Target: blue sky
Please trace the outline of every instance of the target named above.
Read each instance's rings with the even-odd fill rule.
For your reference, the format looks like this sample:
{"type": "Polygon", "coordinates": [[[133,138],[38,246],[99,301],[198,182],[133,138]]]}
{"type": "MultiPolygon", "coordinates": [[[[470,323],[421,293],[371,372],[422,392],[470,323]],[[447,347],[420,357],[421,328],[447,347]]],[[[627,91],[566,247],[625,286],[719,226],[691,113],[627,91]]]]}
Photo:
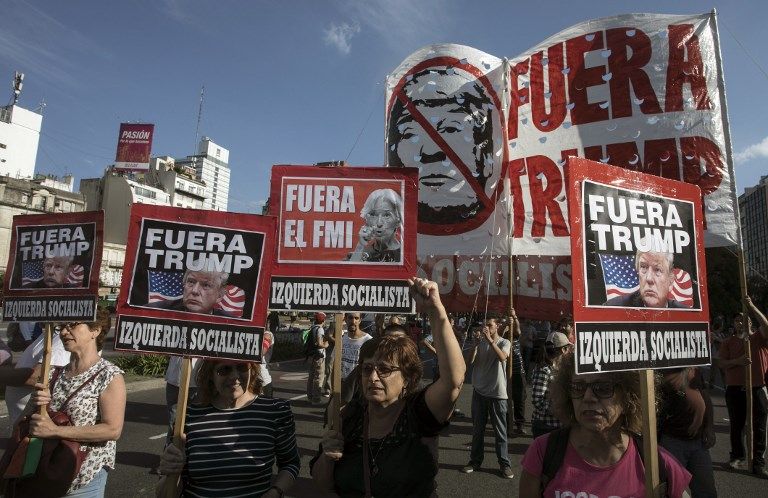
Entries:
{"type": "Polygon", "coordinates": [[[430,0],[239,0],[143,0],[112,2],[88,0],[52,1],[5,0],[0,25],[0,81],[6,81],[8,99],[14,70],[27,74],[20,105],[34,110],[43,99],[46,104],[36,171],[61,175],[71,172],[78,179],[98,176],[113,161],[120,121],[155,122],[153,155],[185,156],[194,152],[200,87],[205,84],[205,101],[200,132],[230,150],[231,178],[230,211],[257,212],[268,194],[269,171],[272,164],[310,164],[320,161],[346,159],[353,165],[381,165],[384,160],[384,77],[408,55],[426,44],[448,42],[468,45],[499,57],[513,57],[560,30],[587,19],[631,12],[690,14],[718,10],[738,189],[755,184],[768,170],[768,60],[765,31],[768,1],[554,1],[546,2],[430,0]]]}

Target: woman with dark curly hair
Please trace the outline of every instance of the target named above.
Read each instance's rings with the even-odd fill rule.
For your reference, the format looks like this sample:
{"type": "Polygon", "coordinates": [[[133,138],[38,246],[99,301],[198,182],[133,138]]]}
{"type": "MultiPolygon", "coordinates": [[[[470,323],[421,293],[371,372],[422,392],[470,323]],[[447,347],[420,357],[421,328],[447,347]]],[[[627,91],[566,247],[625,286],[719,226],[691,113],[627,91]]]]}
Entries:
{"type": "Polygon", "coordinates": [[[323,440],[319,451],[311,463],[312,474],[315,484],[324,491],[333,491],[342,497],[360,496],[393,497],[425,497],[434,495],[437,470],[436,437],[447,424],[464,380],[465,366],[461,351],[439,297],[437,284],[419,278],[411,280],[411,291],[416,300],[418,311],[428,313],[438,358],[444,368],[439,379],[426,388],[421,388],[422,367],[416,344],[403,334],[386,335],[366,342],[361,348],[359,361],[361,396],[354,396],[342,411],[341,432],[330,432],[323,440]]]}
{"type": "Polygon", "coordinates": [[[161,474],[181,474],[182,482],[181,491],[183,496],[196,496],[214,497],[238,496],[281,497],[293,483],[298,473],[300,461],[296,443],[294,419],[288,401],[260,396],[262,385],[259,363],[221,360],[206,360],[200,368],[197,378],[198,392],[195,405],[188,407],[185,425],[186,442],[182,450],[170,444],[162,456],[159,469],[161,474]],[[278,467],[277,477],[271,482],[273,466],[276,462],[278,467]]]}
{"type": "MultiPolygon", "coordinates": [[[[573,354],[567,354],[557,367],[550,391],[553,409],[565,428],[537,437],[522,459],[523,474],[520,481],[519,494],[521,498],[564,496],[568,492],[573,495],[618,496],[645,496],[645,469],[635,437],[641,428],[642,418],[640,395],[640,380],[637,372],[617,372],[575,375],[573,354]],[[548,445],[559,438],[567,438],[561,465],[550,475],[546,475],[545,455],[552,460],[552,454],[547,452],[548,445]]],[[[674,498],[684,496],[691,476],[669,453],[660,448],[659,454],[667,484],[667,496],[674,498]]]]}

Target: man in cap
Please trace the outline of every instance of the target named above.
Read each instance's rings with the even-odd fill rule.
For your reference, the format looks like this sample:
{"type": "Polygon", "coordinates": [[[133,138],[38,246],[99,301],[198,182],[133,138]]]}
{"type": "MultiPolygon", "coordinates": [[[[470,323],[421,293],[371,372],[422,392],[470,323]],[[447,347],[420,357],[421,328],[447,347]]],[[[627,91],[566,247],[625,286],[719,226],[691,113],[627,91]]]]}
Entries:
{"type": "Polygon", "coordinates": [[[314,323],[310,329],[307,340],[314,348],[311,356],[309,356],[310,364],[308,375],[307,388],[307,397],[310,403],[319,405],[322,401],[321,396],[321,392],[325,376],[325,369],[326,349],[328,346],[328,342],[325,337],[325,331],[323,325],[326,319],[325,313],[318,312],[314,314],[314,323]]]}

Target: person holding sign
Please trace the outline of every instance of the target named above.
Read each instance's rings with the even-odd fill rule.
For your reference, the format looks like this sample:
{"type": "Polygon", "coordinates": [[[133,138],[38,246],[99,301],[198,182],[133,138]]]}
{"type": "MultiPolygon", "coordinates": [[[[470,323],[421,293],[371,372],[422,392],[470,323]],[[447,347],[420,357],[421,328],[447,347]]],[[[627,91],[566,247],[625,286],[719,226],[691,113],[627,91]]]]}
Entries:
{"type": "Polygon", "coordinates": [[[218,301],[224,296],[229,275],[223,272],[207,271],[196,271],[186,270],[183,279],[183,296],[179,299],[163,301],[152,303],[150,307],[172,310],[223,316],[229,316],[223,311],[215,307],[218,301]]]}
{"type": "Polygon", "coordinates": [[[371,192],[359,214],[365,221],[359,232],[359,241],[355,249],[349,256],[349,261],[376,262],[401,262],[402,258],[401,254],[402,250],[401,242],[403,221],[402,199],[393,189],[380,189],[371,192]]]}
{"type": "Polygon", "coordinates": [[[435,282],[414,277],[410,282],[418,310],[427,314],[432,326],[435,347],[442,369],[440,379],[423,389],[419,388],[422,370],[416,344],[401,333],[383,335],[365,344],[360,361],[360,380],[363,398],[354,397],[341,411],[341,426],[326,434],[311,464],[313,480],[321,490],[335,492],[341,496],[372,496],[381,497],[430,496],[435,492],[437,468],[435,437],[447,424],[463,384],[465,369],[460,348],[451,328],[435,282]]]}
{"type": "MultiPolygon", "coordinates": [[[[568,354],[561,360],[551,387],[551,396],[554,410],[565,428],[537,437],[522,459],[523,472],[519,486],[519,496],[523,498],[569,496],[645,496],[645,467],[641,457],[642,447],[633,434],[639,433],[642,427],[642,412],[639,374],[633,371],[601,373],[575,376],[574,355],[568,354]]],[[[665,449],[659,448],[659,464],[667,485],[667,496],[671,498],[683,497],[691,476],[665,449]]]]}
{"type": "Polygon", "coordinates": [[[50,410],[63,410],[70,418],[72,426],[57,426],[48,415],[32,414],[29,429],[30,436],[48,439],[66,439],[80,442],[82,447],[87,448],[87,454],[67,493],[82,496],[103,496],[109,469],[115,468],[116,442],[122,433],[126,400],[126,390],[122,370],[98,355],[111,324],[110,312],[102,308],[97,311],[97,321],[66,323],[62,324],[60,336],[65,349],[71,353],[70,362],[65,368],[54,371],[51,385],[35,384],[37,391],[32,394],[27,410],[48,405],[50,410]]]}
{"type": "Polygon", "coordinates": [[[673,267],[674,257],[673,253],[658,251],[658,244],[654,244],[654,250],[643,251],[639,248],[644,246],[647,239],[643,239],[638,245],[638,249],[635,258],[635,267],[639,281],[639,289],[629,294],[609,299],[604,305],[610,306],[659,308],[689,308],[673,298],[671,294],[674,281],[673,267]]]}
{"type": "Polygon", "coordinates": [[[725,381],[726,385],[725,398],[731,423],[730,430],[731,449],[729,467],[738,470],[746,470],[746,454],[742,434],[747,418],[746,376],[745,367],[751,363],[745,354],[745,338],[749,340],[751,355],[753,410],[753,473],[768,479],[768,471],[765,466],[766,434],[768,423],[768,395],[766,391],[765,378],[768,373],[768,319],[754,304],[751,299],[747,298],[747,308],[759,321],[759,333],[752,333],[752,324],[749,316],[745,317],[740,313],[734,318],[734,334],[721,344],[719,364],[725,371],[725,381]]]}
{"type": "MultiPolygon", "coordinates": [[[[180,449],[174,445],[167,446],[161,458],[159,469],[160,474],[181,475],[183,496],[256,496],[268,498],[280,498],[292,485],[299,472],[300,459],[296,442],[294,418],[289,403],[284,400],[260,396],[262,381],[259,364],[252,362],[236,362],[225,360],[204,360],[197,377],[198,392],[197,403],[188,408],[185,425],[184,448],[180,449]],[[272,468],[276,462],[279,470],[276,478],[272,482],[272,468]]],[[[159,484],[156,489],[163,490],[163,485],[159,484]]]]}

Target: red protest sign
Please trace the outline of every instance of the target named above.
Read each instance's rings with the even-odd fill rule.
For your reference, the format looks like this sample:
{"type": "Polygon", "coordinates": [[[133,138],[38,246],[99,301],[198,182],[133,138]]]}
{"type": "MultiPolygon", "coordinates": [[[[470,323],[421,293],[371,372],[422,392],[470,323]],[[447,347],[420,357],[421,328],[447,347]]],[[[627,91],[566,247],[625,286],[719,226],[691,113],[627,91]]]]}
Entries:
{"type": "Polygon", "coordinates": [[[3,320],[48,321],[91,321],[95,318],[103,240],[103,211],[31,215],[20,215],[13,218],[8,268],[4,285],[3,320]]]}
{"type": "Polygon", "coordinates": [[[577,371],[623,370],[708,364],[710,360],[708,337],[708,308],[703,235],[703,215],[700,189],[696,186],[573,157],[569,160],[569,204],[571,227],[574,313],[576,336],[577,371]]]}
{"type": "Polygon", "coordinates": [[[260,357],[261,339],[266,319],[267,291],[273,263],[274,234],[276,230],[274,217],[136,204],[132,210],[122,285],[118,305],[120,317],[117,327],[115,349],[209,357],[256,360],[260,357]]]}
{"type": "Polygon", "coordinates": [[[387,311],[393,306],[410,311],[411,303],[404,280],[416,275],[416,186],[417,170],[409,168],[394,169],[349,167],[281,166],[273,166],[270,201],[270,211],[278,215],[277,258],[270,295],[270,309],[278,309],[338,311],[351,310],[387,311]]]}

